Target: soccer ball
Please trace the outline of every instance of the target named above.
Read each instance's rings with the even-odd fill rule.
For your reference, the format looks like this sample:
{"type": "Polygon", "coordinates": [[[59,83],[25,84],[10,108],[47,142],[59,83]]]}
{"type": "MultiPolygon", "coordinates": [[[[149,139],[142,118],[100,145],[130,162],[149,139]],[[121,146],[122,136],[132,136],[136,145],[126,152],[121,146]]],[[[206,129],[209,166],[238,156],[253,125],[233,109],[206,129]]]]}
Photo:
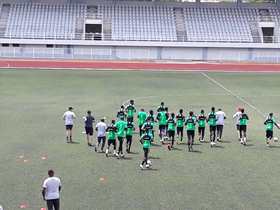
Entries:
{"type": "Polygon", "coordinates": [[[274,137],[273,140],[274,138],[274,142],[278,142],[278,137],[274,137]]]}
{"type": "Polygon", "coordinates": [[[149,168],[152,164],[152,161],[150,160],[148,160],[147,163],[149,166],[149,168]]]}

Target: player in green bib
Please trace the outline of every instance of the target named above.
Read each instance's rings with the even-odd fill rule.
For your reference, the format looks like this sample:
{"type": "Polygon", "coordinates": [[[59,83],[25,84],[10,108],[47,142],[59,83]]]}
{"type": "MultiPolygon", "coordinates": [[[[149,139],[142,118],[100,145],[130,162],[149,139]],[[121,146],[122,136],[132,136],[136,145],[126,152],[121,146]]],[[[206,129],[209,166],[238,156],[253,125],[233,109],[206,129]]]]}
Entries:
{"type": "Polygon", "coordinates": [[[147,113],[143,110],[145,109],[141,109],[139,113],[138,114],[137,119],[138,117],[138,122],[139,130],[140,138],[143,134],[143,132],[142,127],[145,122],[147,118],[147,113]]]}
{"type": "Polygon", "coordinates": [[[169,141],[171,141],[171,145],[169,144],[168,143],[168,148],[170,151],[172,147],[173,148],[174,145],[175,135],[176,124],[175,119],[175,114],[173,113],[171,113],[171,115],[167,122],[167,129],[169,141]]]}
{"type": "Polygon", "coordinates": [[[127,125],[127,124],[124,120],[124,118],[122,118],[118,121],[117,121],[116,125],[115,125],[117,129],[117,137],[119,142],[119,146],[117,155],[118,159],[120,157],[124,157],[123,150],[123,143],[125,136],[125,132],[127,125]]]}
{"type": "Polygon", "coordinates": [[[113,155],[115,156],[117,154],[116,151],[116,135],[117,129],[115,125],[115,120],[112,120],[112,121],[111,125],[107,127],[106,131],[107,133],[108,145],[105,153],[107,158],[109,156],[109,152],[111,144],[113,145],[113,155]]]}
{"type": "Polygon", "coordinates": [[[142,129],[145,133],[148,133],[151,137],[151,141],[153,141],[154,135],[153,128],[153,124],[150,117],[149,117],[145,120],[147,121],[143,124],[142,129]]]}
{"type": "Polygon", "coordinates": [[[198,126],[198,130],[199,140],[200,142],[204,142],[205,133],[206,121],[206,117],[204,111],[205,110],[201,110],[200,114],[197,119],[198,126]]]}
{"type": "Polygon", "coordinates": [[[217,117],[215,111],[215,107],[213,107],[212,106],[211,111],[208,116],[207,121],[209,126],[210,134],[210,143],[211,147],[215,145],[216,143],[216,127],[217,117]]]}
{"type": "Polygon", "coordinates": [[[265,122],[264,123],[265,127],[266,125],[266,140],[267,146],[270,146],[271,141],[273,137],[273,129],[275,125],[278,129],[280,128],[279,125],[278,125],[273,117],[273,113],[270,113],[267,118],[265,122]]]}
{"type": "Polygon", "coordinates": [[[241,126],[239,126],[240,142],[242,144],[245,146],[247,142],[247,126],[249,118],[247,114],[245,114],[245,112],[243,108],[241,110],[241,115],[239,121],[239,125],[241,126]]]}
{"type": "Polygon", "coordinates": [[[180,138],[181,143],[183,139],[183,133],[184,133],[183,131],[185,119],[185,117],[183,113],[183,109],[180,109],[178,115],[176,116],[177,132],[177,138],[181,137],[180,138]]]}
{"type": "Polygon", "coordinates": [[[168,113],[167,115],[166,111],[161,111],[157,114],[157,118],[159,126],[159,134],[160,140],[162,143],[163,145],[164,143],[164,139],[166,136],[166,128],[168,117],[168,113]]]}
{"type": "Polygon", "coordinates": [[[130,153],[132,141],[133,133],[135,129],[134,125],[132,121],[128,121],[127,123],[126,130],[126,149],[127,153],[130,153]]]}
{"type": "Polygon", "coordinates": [[[154,140],[154,135],[155,137],[154,133],[154,129],[156,122],[155,116],[153,110],[151,110],[150,109],[149,114],[146,121],[149,119],[153,128],[152,129],[152,143],[154,140]]]}
{"type": "Polygon", "coordinates": [[[194,117],[194,113],[191,111],[190,110],[188,118],[186,119],[185,126],[186,126],[188,142],[187,141],[188,147],[189,152],[193,151],[193,146],[195,133],[195,129],[196,121],[194,117]]]}
{"type": "Polygon", "coordinates": [[[140,168],[143,169],[144,169],[144,163],[147,169],[148,168],[151,166],[151,162],[148,158],[149,152],[151,145],[151,137],[148,132],[148,130],[146,130],[140,140],[141,144],[143,145],[144,157],[144,158],[141,164],[140,163],[140,168]]]}
{"type": "Polygon", "coordinates": [[[125,109],[123,105],[122,105],[120,109],[117,113],[117,118],[119,119],[123,118],[124,120],[126,117],[125,109]]]}
{"type": "Polygon", "coordinates": [[[130,100],[130,102],[128,106],[126,106],[125,110],[127,114],[127,121],[129,122],[133,122],[134,118],[134,114],[136,113],[136,109],[134,105],[134,100],[130,100]]]}

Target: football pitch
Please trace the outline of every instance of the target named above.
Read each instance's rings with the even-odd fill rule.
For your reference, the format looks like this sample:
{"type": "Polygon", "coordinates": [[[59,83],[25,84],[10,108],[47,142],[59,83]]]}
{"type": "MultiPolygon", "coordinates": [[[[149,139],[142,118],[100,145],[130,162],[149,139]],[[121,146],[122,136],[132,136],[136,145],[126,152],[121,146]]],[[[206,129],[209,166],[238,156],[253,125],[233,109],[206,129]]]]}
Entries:
{"type": "MultiPolygon", "coordinates": [[[[93,71],[60,70],[0,70],[0,91],[1,95],[0,106],[0,204],[7,210],[16,210],[24,207],[31,210],[40,210],[45,204],[41,195],[42,180],[47,177],[47,170],[53,168],[62,181],[61,210],[155,209],[208,210],[242,209],[249,210],[280,209],[280,144],[276,142],[269,149],[265,144],[264,115],[273,112],[280,121],[280,75],[275,73],[223,73],[161,72],[93,71]],[[211,107],[222,108],[228,117],[225,125],[223,142],[211,149],[209,143],[199,143],[196,137],[194,148],[195,152],[188,152],[185,144],[175,145],[175,149],[171,151],[160,145],[157,136],[156,145],[151,148],[152,169],[141,171],[139,167],[143,154],[137,133],[133,136],[132,154],[127,154],[125,159],[121,160],[112,157],[106,158],[104,153],[95,153],[93,149],[87,146],[84,131],[82,118],[88,109],[92,110],[94,117],[98,120],[105,115],[108,122],[115,117],[120,105],[129,99],[134,99],[137,110],[143,108],[147,111],[151,109],[155,110],[162,100],[169,108],[170,112],[176,112],[182,107],[185,112],[191,110],[197,113],[203,108],[208,113],[211,107]],[[238,142],[234,122],[232,116],[240,105],[244,107],[250,119],[248,127],[248,146],[243,146],[238,142]],[[73,106],[77,117],[74,128],[74,140],[77,144],[66,144],[62,116],[68,106],[73,106]]],[[[275,136],[280,136],[279,130],[275,129],[275,136]]],[[[207,128],[206,140],[209,141],[209,132],[207,128]]]]}

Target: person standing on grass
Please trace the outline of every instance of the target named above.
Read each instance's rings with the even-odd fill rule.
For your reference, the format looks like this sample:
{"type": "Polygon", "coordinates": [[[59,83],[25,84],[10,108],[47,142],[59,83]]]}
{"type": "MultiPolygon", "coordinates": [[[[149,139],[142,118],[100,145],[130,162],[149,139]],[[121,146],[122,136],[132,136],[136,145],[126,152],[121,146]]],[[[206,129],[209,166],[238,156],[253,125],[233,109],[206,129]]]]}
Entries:
{"type": "Polygon", "coordinates": [[[106,157],[110,156],[109,155],[109,152],[111,144],[113,145],[113,155],[115,156],[117,155],[116,150],[116,135],[117,129],[115,125],[115,120],[112,120],[111,125],[109,125],[106,130],[106,131],[108,134],[108,145],[106,151],[106,157]]]}
{"type": "Polygon", "coordinates": [[[97,143],[95,147],[95,152],[97,152],[99,148],[100,144],[101,146],[101,151],[103,154],[104,150],[104,149],[106,141],[106,132],[107,126],[105,122],[105,118],[102,118],[99,123],[96,124],[97,138],[97,143]]]}
{"type": "Polygon", "coordinates": [[[166,127],[168,118],[168,114],[166,113],[165,109],[161,111],[157,114],[157,118],[159,126],[159,135],[161,143],[164,144],[164,140],[166,136],[166,127]]]}
{"type": "Polygon", "coordinates": [[[88,146],[92,146],[93,144],[93,124],[95,120],[95,118],[91,115],[91,111],[89,111],[91,110],[87,111],[87,116],[83,117],[85,124],[85,129],[87,141],[88,146]]]}
{"type": "Polygon", "coordinates": [[[247,143],[247,126],[249,118],[247,114],[245,114],[245,112],[243,108],[241,110],[241,115],[239,121],[239,125],[240,125],[239,129],[240,137],[240,143],[244,145],[244,147],[247,143]]]}
{"type": "Polygon", "coordinates": [[[126,134],[126,152],[129,153],[130,153],[131,149],[132,141],[133,133],[135,129],[133,122],[134,121],[130,119],[127,123],[126,134]]]}
{"type": "Polygon", "coordinates": [[[119,119],[123,118],[124,120],[126,117],[125,109],[123,105],[121,105],[121,107],[117,114],[117,118],[119,119]]]}
{"type": "Polygon", "coordinates": [[[158,114],[160,112],[165,111],[165,107],[164,102],[160,102],[162,103],[160,105],[157,109],[158,114]]]}
{"type": "Polygon", "coordinates": [[[167,122],[167,129],[169,141],[171,141],[171,145],[169,142],[168,146],[168,149],[171,150],[173,148],[175,139],[175,128],[176,130],[175,114],[173,113],[171,113],[171,115],[167,122]]]}
{"type": "Polygon", "coordinates": [[[201,110],[200,114],[197,119],[198,124],[198,128],[199,140],[200,142],[204,142],[205,133],[206,119],[205,113],[204,110],[201,110]]]}
{"type": "Polygon", "coordinates": [[[270,146],[272,138],[273,138],[273,127],[275,126],[279,129],[280,129],[279,125],[278,125],[273,117],[273,113],[270,113],[267,118],[265,122],[264,123],[265,127],[266,125],[266,142],[267,146],[270,146]]]}
{"type": "Polygon", "coordinates": [[[69,107],[67,111],[63,114],[63,119],[65,123],[66,131],[66,142],[69,143],[73,143],[72,135],[72,131],[74,122],[74,120],[76,117],[75,113],[73,111],[73,107],[69,107]]]}
{"type": "Polygon", "coordinates": [[[188,140],[187,145],[188,143],[188,148],[189,152],[193,151],[193,146],[195,133],[195,129],[196,119],[195,121],[196,117],[195,119],[194,114],[191,110],[189,113],[189,117],[187,118],[185,123],[187,132],[187,136],[188,140]]]}
{"type": "Polygon", "coordinates": [[[127,122],[133,122],[134,120],[134,114],[136,113],[136,109],[134,105],[134,100],[130,100],[130,102],[128,106],[126,106],[125,110],[127,114],[127,122]]]}
{"type": "Polygon", "coordinates": [[[210,135],[210,145],[211,147],[215,145],[216,144],[215,140],[216,142],[216,125],[217,119],[215,111],[215,107],[213,107],[212,106],[211,111],[208,116],[207,121],[209,125],[210,135]]]}
{"type": "Polygon", "coordinates": [[[138,118],[139,133],[140,137],[142,136],[143,132],[142,127],[145,122],[147,118],[147,114],[144,110],[143,107],[138,114],[137,118],[138,118]]]}
{"type": "Polygon", "coordinates": [[[217,123],[217,141],[219,141],[220,142],[222,138],[224,123],[224,122],[226,118],[226,114],[221,110],[223,109],[218,109],[217,113],[216,111],[217,123]]]}
{"type": "Polygon", "coordinates": [[[61,186],[61,182],[59,178],[54,176],[54,172],[53,170],[49,170],[48,173],[48,178],[44,180],[42,187],[43,187],[42,194],[43,198],[46,202],[48,210],[59,210],[60,208],[60,196],[61,186]]]}
{"type": "Polygon", "coordinates": [[[143,136],[141,137],[140,141],[143,146],[144,158],[141,164],[140,163],[140,168],[143,169],[144,169],[144,163],[147,169],[148,168],[150,167],[149,161],[148,157],[149,159],[149,152],[151,145],[151,137],[149,133],[149,131],[147,128],[144,132],[143,136]]]}
{"type": "Polygon", "coordinates": [[[240,137],[240,131],[239,133],[240,127],[240,123],[239,125],[240,121],[239,121],[242,114],[241,112],[241,108],[238,108],[236,113],[233,115],[233,119],[237,120],[236,121],[236,128],[239,141],[241,140],[240,137]]]}
{"type": "Polygon", "coordinates": [[[124,157],[123,150],[123,143],[125,136],[125,131],[127,127],[127,123],[124,120],[124,118],[121,118],[121,119],[117,121],[116,125],[117,131],[117,136],[119,144],[119,147],[118,152],[116,156],[119,158],[122,157],[122,158],[124,157]]]}
{"type": "Polygon", "coordinates": [[[150,109],[149,114],[146,121],[147,123],[149,120],[152,128],[151,132],[152,134],[152,143],[154,140],[154,127],[156,122],[153,110],[151,110],[150,109]]]}
{"type": "Polygon", "coordinates": [[[180,141],[181,143],[183,139],[183,135],[184,131],[183,132],[184,127],[185,117],[183,113],[183,109],[180,109],[178,115],[176,117],[177,130],[177,134],[178,142],[180,137],[180,141]]]}

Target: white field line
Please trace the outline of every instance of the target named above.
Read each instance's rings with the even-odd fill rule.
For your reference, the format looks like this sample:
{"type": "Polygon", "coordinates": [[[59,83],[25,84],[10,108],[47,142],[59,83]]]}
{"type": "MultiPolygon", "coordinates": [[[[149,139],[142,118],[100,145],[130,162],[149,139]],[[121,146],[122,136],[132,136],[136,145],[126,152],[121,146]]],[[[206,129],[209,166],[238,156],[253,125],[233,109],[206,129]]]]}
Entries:
{"type": "Polygon", "coordinates": [[[227,92],[232,96],[236,98],[237,99],[250,107],[254,110],[260,115],[263,117],[265,117],[265,114],[259,109],[254,105],[249,102],[240,96],[234,93],[234,92],[227,88],[222,84],[216,80],[207,75],[206,73],[202,72],[201,73],[202,75],[210,81],[218,86],[227,92]]]}

